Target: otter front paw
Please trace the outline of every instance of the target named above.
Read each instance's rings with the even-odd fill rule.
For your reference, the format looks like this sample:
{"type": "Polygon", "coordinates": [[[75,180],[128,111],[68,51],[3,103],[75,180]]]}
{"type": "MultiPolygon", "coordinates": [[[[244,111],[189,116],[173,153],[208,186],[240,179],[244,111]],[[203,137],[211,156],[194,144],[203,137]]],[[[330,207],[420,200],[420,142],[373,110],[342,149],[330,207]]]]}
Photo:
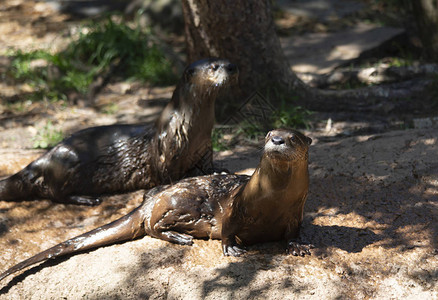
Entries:
{"type": "Polygon", "coordinates": [[[230,245],[224,244],[222,245],[223,253],[226,256],[233,256],[237,257],[247,252],[246,251],[245,249],[240,247],[237,245],[230,245]]]}
{"type": "Polygon", "coordinates": [[[193,245],[193,237],[190,235],[176,232],[172,231],[162,232],[163,237],[165,237],[164,239],[177,244],[184,245],[193,245]]]}
{"type": "Polygon", "coordinates": [[[289,243],[288,241],[287,253],[296,256],[300,256],[304,257],[306,255],[311,255],[310,249],[312,249],[315,247],[311,244],[302,244],[298,242],[294,241],[290,241],[289,243]]]}
{"type": "Polygon", "coordinates": [[[96,206],[102,203],[101,199],[95,197],[89,196],[82,196],[72,195],[74,196],[69,196],[65,201],[61,201],[63,202],[71,204],[85,205],[92,206],[96,206]]]}

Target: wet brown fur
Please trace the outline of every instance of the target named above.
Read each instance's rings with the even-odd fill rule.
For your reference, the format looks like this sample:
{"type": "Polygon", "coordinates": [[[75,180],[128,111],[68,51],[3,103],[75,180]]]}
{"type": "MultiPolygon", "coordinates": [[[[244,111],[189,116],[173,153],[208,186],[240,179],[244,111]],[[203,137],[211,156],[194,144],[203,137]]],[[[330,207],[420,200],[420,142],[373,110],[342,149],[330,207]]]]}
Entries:
{"type": "Polygon", "coordinates": [[[129,214],[111,223],[59,244],[20,263],[0,275],[0,280],[9,275],[26,267],[41,261],[138,237],[147,234],[151,236],[175,243],[189,245],[193,244],[193,238],[203,238],[222,239],[223,254],[237,256],[245,252],[242,246],[268,241],[285,240],[289,252],[295,255],[311,254],[305,245],[299,245],[296,240],[303,217],[303,210],[308,190],[308,149],[311,139],[294,130],[277,129],[270,132],[266,137],[264,151],[260,163],[251,177],[243,175],[210,175],[184,179],[172,185],[156,187],[145,194],[143,203],[129,214]]]}

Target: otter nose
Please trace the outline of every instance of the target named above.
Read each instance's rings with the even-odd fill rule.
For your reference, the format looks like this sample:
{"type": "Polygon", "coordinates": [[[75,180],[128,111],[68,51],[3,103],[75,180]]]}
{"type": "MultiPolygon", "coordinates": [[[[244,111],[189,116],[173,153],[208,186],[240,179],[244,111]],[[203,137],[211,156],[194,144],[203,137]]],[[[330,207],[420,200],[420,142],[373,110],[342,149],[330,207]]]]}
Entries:
{"type": "Polygon", "coordinates": [[[271,138],[271,142],[272,140],[273,144],[278,145],[280,145],[284,143],[285,142],[283,138],[279,136],[275,136],[271,138]]]}
{"type": "Polygon", "coordinates": [[[235,64],[231,64],[231,63],[227,65],[225,66],[227,67],[225,67],[228,72],[231,73],[236,73],[238,70],[237,66],[235,64]]]}

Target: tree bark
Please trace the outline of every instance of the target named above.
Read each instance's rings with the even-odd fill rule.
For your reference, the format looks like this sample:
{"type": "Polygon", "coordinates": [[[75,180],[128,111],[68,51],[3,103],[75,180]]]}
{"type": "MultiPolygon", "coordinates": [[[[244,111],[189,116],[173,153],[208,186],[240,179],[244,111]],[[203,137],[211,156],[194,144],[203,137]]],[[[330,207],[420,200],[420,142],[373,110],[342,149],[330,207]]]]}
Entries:
{"type": "Polygon", "coordinates": [[[271,0],[246,1],[242,0],[183,0],[182,4],[185,21],[185,32],[187,44],[188,60],[191,62],[201,58],[210,57],[221,57],[226,58],[239,66],[240,74],[239,82],[242,96],[248,96],[255,90],[274,86],[285,87],[300,87],[304,89],[304,85],[292,71],[283,52],[276,34],[271,11],[271,0]]]}
{"type": "Polygon", "coordinates": [[[411,2],[413,9],[414,15],[419,31],[425,53],[429,58],[438,63],[438,0],[416,0],[411,2]]]}

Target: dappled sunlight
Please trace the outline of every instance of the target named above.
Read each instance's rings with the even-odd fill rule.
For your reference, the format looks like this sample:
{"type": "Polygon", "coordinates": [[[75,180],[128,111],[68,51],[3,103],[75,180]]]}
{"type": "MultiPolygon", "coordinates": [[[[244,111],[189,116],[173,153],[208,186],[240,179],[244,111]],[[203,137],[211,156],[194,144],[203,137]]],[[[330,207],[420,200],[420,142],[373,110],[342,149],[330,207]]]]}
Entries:
{"type": "MultiPolygon", "coordinates": [[[[435,92],[431,89],[414,97],[392,97],[380,102],[367,94],[364,100],[353,101],[347,97],[334,100],[303,98],[301,105],[320,105],[322,109],[313,111],[305,133],[313,139],[309,154],[310,184],[299,243],[314,245],[310,256],[298,257],[286,254],[285,241],[258,244],[246,248],[247,253],[240,257],[223,256],[221,240],[194,240],[193,246],[182,246],[147,236],[44,262],[4,278],[0,283],[0,298],[145,299],[262,299],[304,298],[321,299],[397,299],[412,296],[425,300],[436,294],[438,251],[438,136],[435,100],[422,102],[435,92]]],[[[68,94],[69,101],[48,101],[35,94],[36,87],[13,79],[9,72],[12,59],[7,54],[8,49],[48,49],[54,53],[63,49],[68,41],[79,32],[83,18],[67,13],[68,6],[79,9],[83,3],[128,4],[120,1],[62,1],[67,9],[56,11],[52,7],[60,1],[4,0],[5,8],[0,10],[0,40],[5,50],[0,57],[0,71],[6,79],[0,83],[0,178],[15,173],[45,151],[31,150],[34,139],[49,120],[66,135],[86,127],[119,123],[153,123],[171,97],[175,86],[157,87],[112,75],[95,96],[68,94]],[[94,98],[93,108],[87,99],[94,98]]],[[[310,78],[349,66],[356,68],[361,64],[388,66],[407,63],[415,65],[418,57],[409,52],[381,61],[391,51],[407,52],[404,40],[386,50],[383,45],[400,37],[404,30],[367,17],[376,17],[377,10],[368,10],[367,14],[355,14],[371,2],[381,7],[389,1],[327,0],[303,1],[277,1],[283,10],[275,14],[294,14],[286,21],[299,26],[282,31],[281,44],[293,71],[306,73],[310,78]],[[359,59],[378,49],[384,53],[363,60],[359,59]]],[[[144,190],[133,193],[103,197],[102,204],[94,207],[60,204],[48,201],[0,202],[0,273],[19,262],[56,244],[110,222],[128,213],[142,202],[144,190]]],[[[251,175],[260,160],[262,145],[239,137],[227,150],[214,153],[214,168],[251,175]]],[[[184,36],[171,35],[169,50],[175,57],[175,71],[185,56],[184,36]]],[[[342,92],[354,87],[339,82],[328,86],[342,92]]],[[[416,93],[417,84],[401,86],[416,93]]],[[[277,58],[266,55],[256,62],[277,58]]],[[[380,91],[375,84],[368,90],[380,91]]]]}
{"type": "Polygon", "coordinates": [[[437,142],[437,138],[429,138],[431,139],[426,139],[421,141],[424,145],[429,146],[435,145],[437,142]]]}
{"type": "Polygon", "coordinates": [[[310,212],[308,216],[315,225],[332,225],[366,228],[372,230],[378,237],[376,247],[383,246],[391,251],[398,250],[401,245],[403,249],[412,249],[411,245],[421,241],[421,251],[432,251],[437,245],[437,229],[432,220],[436,219],[437,208],[436,161],[432,153],[436,153],[435,132],[431,131],[395,132],[359,142],[358,140],[353,142],[354,138],[341,140],[342,143],[321,145],[319,149],[313,149],[311,169],[316,169],[316,173],[311,174],[311,190],[307,207],[310,212]],[[324,165],[323,171],[317,166],[324,165]],[[417,143],[410,143],[414,139],[417,143]],[[335,158],[328,161],[328,157],[335,158]]]}
{"type": "Polygon", "coordinates": [[[360,23],[353,28],[343,32],[327,33],[317,33],[309,34],[304,37],[297,36],[281,38],[281,42],[285,53],[291,65],[292,70],[299,73],[313,73],[320,74],[329,73],[346,62],[359,57],[361,53],[375,48],[386,41],[391,39],[403,32],[401,28],[381,27],[371,24],[360,23]]]}

